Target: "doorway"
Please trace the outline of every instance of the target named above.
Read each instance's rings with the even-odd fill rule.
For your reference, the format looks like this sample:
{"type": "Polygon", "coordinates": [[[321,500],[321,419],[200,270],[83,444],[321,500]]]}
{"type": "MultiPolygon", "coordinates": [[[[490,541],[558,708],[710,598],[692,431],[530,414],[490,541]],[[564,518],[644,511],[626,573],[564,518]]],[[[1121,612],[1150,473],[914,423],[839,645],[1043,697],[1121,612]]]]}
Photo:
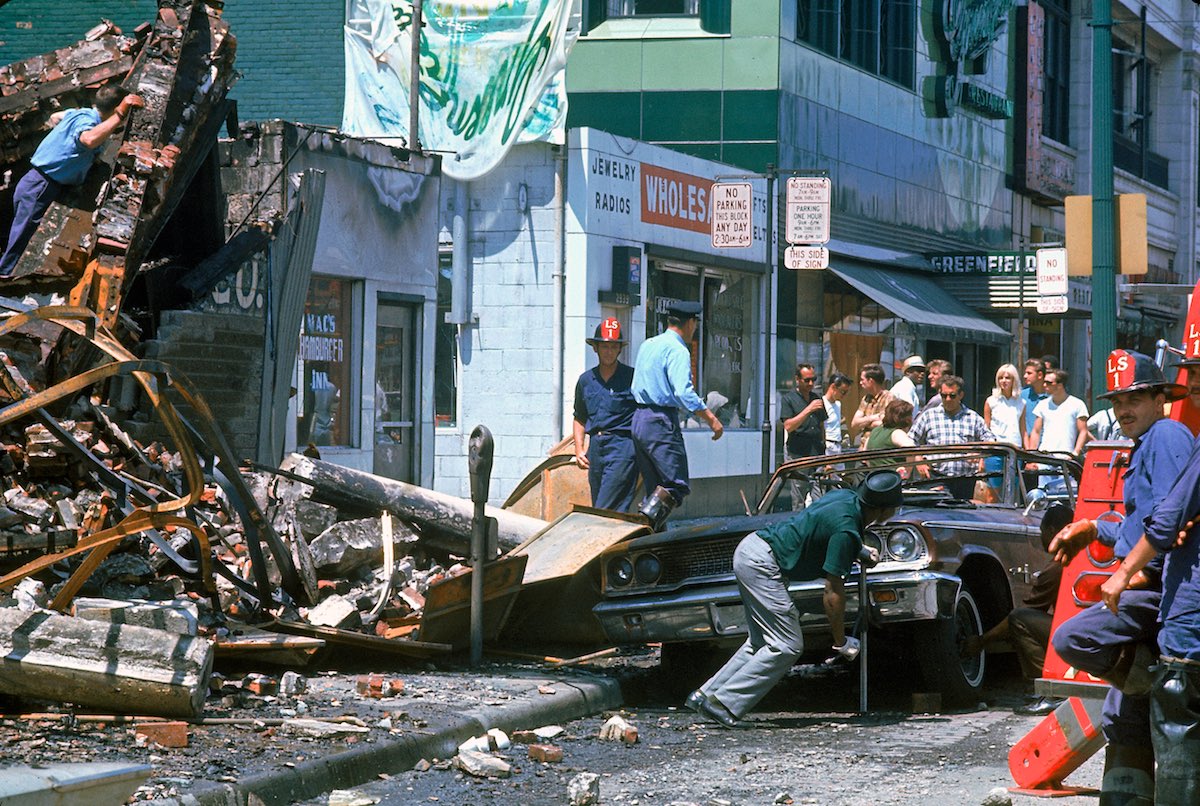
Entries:
{"type": "Polygon", "coordinates": [[[381,294],[378,301],[375,346],[375,412],[373,472],[378,475],[410,483],[418,483],[417,451],[418,433],[416,426],[421,354],[419,342],[421,311],[421,302],[404,300],[381,294]]]}

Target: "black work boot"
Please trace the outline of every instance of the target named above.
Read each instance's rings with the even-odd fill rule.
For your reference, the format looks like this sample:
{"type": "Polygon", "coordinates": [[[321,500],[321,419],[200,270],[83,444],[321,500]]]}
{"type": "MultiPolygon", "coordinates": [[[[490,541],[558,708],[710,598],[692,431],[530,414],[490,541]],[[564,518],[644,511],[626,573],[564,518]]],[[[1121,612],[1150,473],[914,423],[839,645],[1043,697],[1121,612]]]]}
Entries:
{"type": "Polygon", "coordinates": [[[1154,669],[1154,682],[1151,692],[1151,735],[1158,767],[1155,783],[1155,802],[1163,806],[1200,803],[1200,667],[1168,660],[1154,669]]]}
{"type": "Polygon", "coordinates": [[[650,520],[652,527],[655,531],[661,531],[670,513],[677,504],[672,494],[660,485],[644,499],[639,507],[639,512],[650,520]]]}
{"type": "Polygon", "coordinates": [[[1154,754],[1151,748],[1109,743],[1106,749],[1105,766],[1098,806],[1154,806],[1154,754]]]}

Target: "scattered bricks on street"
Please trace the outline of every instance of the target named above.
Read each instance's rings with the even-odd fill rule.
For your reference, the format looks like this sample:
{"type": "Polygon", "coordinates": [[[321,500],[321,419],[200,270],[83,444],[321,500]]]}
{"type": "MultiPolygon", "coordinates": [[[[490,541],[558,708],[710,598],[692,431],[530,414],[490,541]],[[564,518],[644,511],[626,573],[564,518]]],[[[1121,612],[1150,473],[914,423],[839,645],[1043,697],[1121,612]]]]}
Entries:
{"type": "Polygon", "coordinates": [[[385,685],[385,696],[398,696],[404,693],[405,687],[405,680],[398,678],[392,678],[387,681],[385,685]]]}
{"type": "Polygon", "coordinates": [[[408,606],[417,611],[423,610],[425,603],[425,598],[413,586],[409,586],[400,591],[400,597],[408,606]]]}
{"type": "Polygon", "coordinates": [[[356,687],[359,694],[364,697],[374,699],[378,699],[384,697],[384,679],[382,675],[374,674],[368,675],[360,675],[356,680],[356,687]]]}
{"type": "Polygon", "coordinates": [[[638,732],[636,727],[629,723],[619,715],[614,715],[601,727],[598,739],[606,741],[619,741],[629,744],[635,744],[638,740],[638,732]]]}
{"type": "Polygon", "coordinates": [[[511,738],[514,743],[530,745],[538,743],[541,739],[534,731],[528,730],[517,730],[512,733],[511,738]]]}
{"type": "Polygon", "coordinates": [[[568,803],[572,806],[598,806],[600,802],[600,776],[593,773],[581,773],[573,778],[568,785],[568,803]]]}
{"type": "Polygon", "coordinates": [[[464,772],[475,777],[488,778],[507,778],[511,776],[512,768],[507,762],[495,756],[483,752],[472,750],[461,750],[456,758],[456,765],[464,772]]]}
{"type": "Polygon", "coordinates": [[[190,733],[188,724],[181,721],[166,721],[162,722],[135,722],[134,731],[136,737],[145,737],[146,741],[152,742],[164,748],[182,748],[188,746],[190,733]]]}
{"type": "Polygon", "coordinates": [[[532,761],[547,763],[557,763],[563,761],[563,751],[561,747],[545,744],[531,744],[528,748],[528,756],[532,761]]]}
{"type": "Polygon", "coordinates": [[[259,696],[273,696],[279,693],[279,683],[277,679],[263,674],[254,673],[245,677],[242,682],[242,688],[246,691],[259,696]]]}

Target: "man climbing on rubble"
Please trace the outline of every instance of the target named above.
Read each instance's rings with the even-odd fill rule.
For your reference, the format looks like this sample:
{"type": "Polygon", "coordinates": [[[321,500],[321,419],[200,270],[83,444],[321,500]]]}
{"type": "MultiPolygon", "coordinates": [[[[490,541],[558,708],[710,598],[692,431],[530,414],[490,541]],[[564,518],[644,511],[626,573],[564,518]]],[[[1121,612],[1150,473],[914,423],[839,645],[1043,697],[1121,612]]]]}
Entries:
{"type": "Polygon", "coordinates": [[[10,278],[18,261],[50,204],[59,198],[65,188],[83,183],[95,159],[110,136],[121,127],[133,108],[145,106],[143,99],[118,86],[109,85],[97,90],[94,107],[70,109],[55,113],[49,119],[54,128],[43,140],[31,158],[31,168],[18,183],[13,198],[14,214],[6,249],[0,261],[0,279],[10,278]]]}

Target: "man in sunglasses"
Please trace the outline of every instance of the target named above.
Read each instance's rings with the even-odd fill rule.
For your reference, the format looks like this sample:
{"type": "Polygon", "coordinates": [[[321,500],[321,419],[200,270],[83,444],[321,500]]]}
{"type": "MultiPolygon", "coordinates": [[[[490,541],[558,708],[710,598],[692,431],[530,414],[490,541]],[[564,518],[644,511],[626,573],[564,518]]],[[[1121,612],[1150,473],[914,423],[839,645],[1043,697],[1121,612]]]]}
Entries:
{"type": "Polygon", "coordinates": [[[1034,428],[1030,439],[1031,447],[1047,452],[1063,452],[1080,456],[1088,437],[1087,424],[1089,413],[1085,402],[1067,392],[1068,373],[1066,369],[1056,368],[1045,372],[1044,387],[1049,396],[1038,403],[1034,411],[1034,428]]]}
{"type": "MultiPolygon", "coordinates": [[[[939,388],[940,404],[921,413],[913,424],[910,435],[917,445],[950,445],[982,441],[996,441],[996,437],[988,428],[981,415],[963,404],[964,382],[960,376],[946,375],[940,379],[939,388]]],[[[974,495],[975,478],[972,474],[980,468],[979,460],[955,460],[937,461],[935,456],[931,466],[919,466],[917,471],[944,480],[944,486],[955,499],[970,500],[974,495]]]]}

